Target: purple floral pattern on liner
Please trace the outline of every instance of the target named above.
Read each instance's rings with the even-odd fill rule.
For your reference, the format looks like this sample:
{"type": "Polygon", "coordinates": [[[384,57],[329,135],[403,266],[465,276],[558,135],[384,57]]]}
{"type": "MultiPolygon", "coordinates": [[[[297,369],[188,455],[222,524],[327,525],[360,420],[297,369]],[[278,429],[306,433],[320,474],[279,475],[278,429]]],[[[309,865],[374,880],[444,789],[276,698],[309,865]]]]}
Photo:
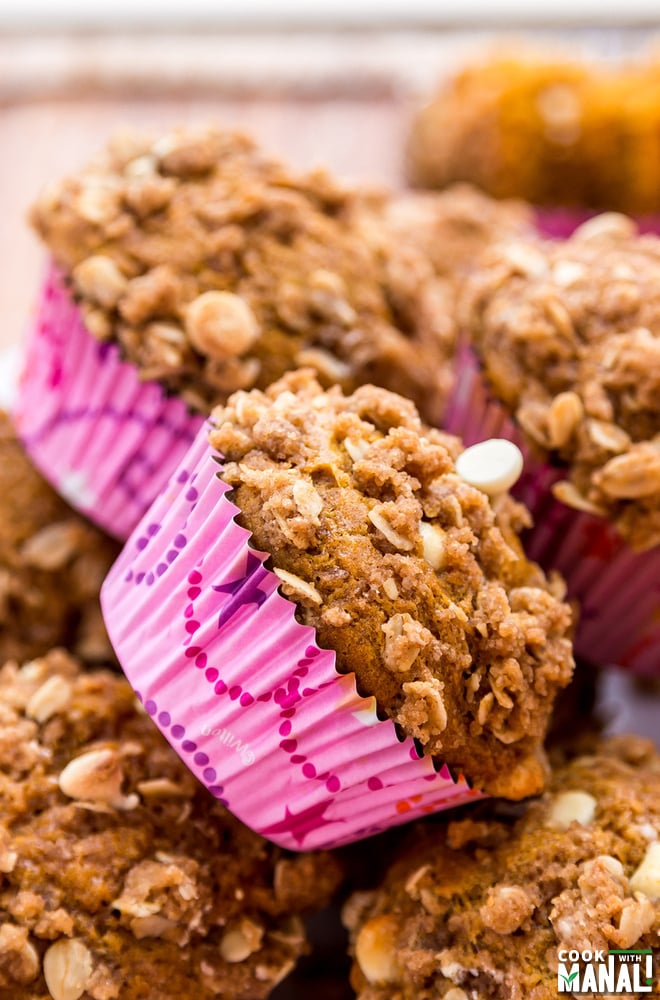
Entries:
{"type": "Polygon", "coordinates": [[[78,309],[60,274],[52,267],[47,277],[33,326],[14,416],[18,431],[31,458],[45,477],[69,502],[116,537],[124,540],[136,525],[190,445],[204,418],[190,413],[180,399],[168,398],[157,382],[141,382],[136,368],[121,361],[116,345],[96,341],[85,328],[78,309]]]}
{"type": "Polygon", "coordinates": [[[375,699],[358,695],[354,676],[337,674],[334,653],[316,645],[314,629],[297,623],[294,604],[279,594],[279,578],[264,566],[266,556],[248,546],[249,533],[234,522],[237,511],[217,475],[218,468],[202,430],[188,456],[130,539],[103,588],[102,601],[111,639],[132,685],[139,691],[145,708],[199,779],[225,802],[249,826],[283,846],[295,850],[337,846],[427,813],[442,810],[482,796],[462,779],[454,780],[446,767],[436,771],[430,758],[420,757],[412,740],[398,740],[393,722],[378,719],[375,699]]]}
{"type": "Polygon", "coordinates": [[[556,500],[551,491],[554,484],[566,477],[566,470],[541,461],[530,452],[518,428],[502,405],[491,396],[478,361],[470,348],[463,343],[459,353],[459,371],[447,418],[447,429],[463,438],[467,446],[491,437],[502,437],[514,441],[522,450],[525,460],[525,471],[511,493],[531,510],[535,526],[522,537],[527,554],[547,571],[558,570],[567,582],[568,596],[580,603],[580,617],[575,642],[576,653],[587,661],[599,665],[614,664],[648,676],[660,676],[660,546],[647,552],[633,553],[605,519],[574,510],[556,500]]]}

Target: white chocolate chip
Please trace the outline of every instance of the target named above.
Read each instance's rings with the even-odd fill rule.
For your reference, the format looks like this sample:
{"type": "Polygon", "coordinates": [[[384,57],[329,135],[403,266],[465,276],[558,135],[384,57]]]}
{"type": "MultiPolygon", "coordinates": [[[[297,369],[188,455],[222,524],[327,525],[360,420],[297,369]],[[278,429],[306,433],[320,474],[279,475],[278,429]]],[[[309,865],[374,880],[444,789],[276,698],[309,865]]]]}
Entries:
{"type": "Polygon", "coordinates": [[[68,939],[58,941],[49,947],[44,956],[43,969],[46,984],[53,1000],[77,1000],[84,993],[93,971],[92,956],[86,946],[79,939],[68,939]]]}
{"type": "Polygon", "coordinates": [[[596,799],[588,793],[577,790],[573,790],[560,793],[554,797],[548,817],[548,825],[560,829],[568,829],[573,821],[587,827],[592,821],[595,815],[597,803],[596,799]]]}
{"type": "Polygon", "coordinates": [[[305,581],[296,575],[282,569],[274,568],[274,572],[280,579],[285,586],[283,591],[288,595],[290,591],[293,597],[299,597],[310,601],[315,604],[322,604],[322,598],[317,589],[311,584],[305,581]]]}
{"type": "Polygon", "coordinates": [[[355,953],[357,961],[366,979],[373,984],[396,982],[399,972],[395,954],[394,944],[398,930],[398,926],[395,916],[384,914],[372,918],[361,929],[356,940],[355,953]]]}
{"type": "Polygon", "coordinates": [[[468,994],[464,990],[459,987],[452,987],[444,996],[443,1000],[468,1000],[468,994]]]}
{"type": "Polygon", "coordinates": [[[424,560],[436,571],[441,570],[444,564],[445,554],[445,534],[443,530],[437,526],[422,520],[419,527],[420,534],[422,539],[424,560]]]}
{"type": "Polygon", "coordinates": [[[633,892],[640,892],[653,901],[660,899],[660,842],[656,842],[650,844],[642,861],[630,879],[630,886],[633,892]]]}
{"type": "Polygon", "coordinates": [[[33,694],[27,704],[25,711],[27,717],[33,719],[39,723],[43,723],[66,707],[71,697],[72,689],[71,683],[60,675],[52,675],[33,694]]]}
{"type": "Polygon", "coordinates": [[[135,794],[127,796],[122,795],[121,790],[123,775],[119,758],[116,752],[110,749],[100,749],[87,752],[72,760],[67,764],[60,774],[58,782],[61,791],[70,798],[100,802],[119,810],[131,810],[139,804],[139,798],[135,794]]]}
{"type": "Polygon", "coordinates": [[[465,449],[456,460],[456,472],[466,482],[491,496],[496,496],[509,490],[519,478],[523,468],[523,457],[519,448],[513,443],[505,439],[490,439],[465,449]]]}
{"type": "Polygon", "coordinates": [[[250,306],[238,295],[222,291],[208,291],[195,298],[187,308],[185,318],[185,328],[192,344],[200,353],[216,358],[226,358],[240,356],[250,348],[259,335],[259,326],[250,306]]]}

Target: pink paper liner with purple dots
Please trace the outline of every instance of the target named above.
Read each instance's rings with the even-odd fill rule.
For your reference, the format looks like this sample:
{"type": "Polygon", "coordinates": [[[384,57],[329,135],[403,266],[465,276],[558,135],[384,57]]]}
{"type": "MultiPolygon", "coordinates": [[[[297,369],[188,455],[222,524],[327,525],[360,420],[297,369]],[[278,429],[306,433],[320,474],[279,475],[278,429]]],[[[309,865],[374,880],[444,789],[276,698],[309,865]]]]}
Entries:
{"type": "Polygon", "coordinates": [[[575,642],[576,653],[586,661],[601,666],[611,664],[630,669],[642,675],[660,675],[660,546],[646,552],[637,553],[631,550],[605,519],[574,510],[554,498],[551,491],[554,484],[567,477],[567,470],[540,460],[529,448],[520,430],[503,406],[492,397],[475,353],[464,343],[459,351],[457,380],[448,410],[446,425],[448,430],[462,437],[466,447],[492,437],[508,438],[519,446],[524,456],[524,472],[511,493],[529,508],[535,524],[523,537],[526,553],[547,571],[558,570],[566,580],[569,598],[580,602],[580,616],[575,642]]]}
{"type": "Polygon", "coordinates": [[[314,629],[297,623],[294,603],[279,594],[280,579],[264,565],[267,556],[248,545],[250,534],[234,522],[237,509],[228,496],[228,487],[218,478],[219,462],[208,444],[205,427],[173,477],[128,542],[103,587],[102,604],[108,632],[121,663],[143,706],[197,778],[248,826],[279,845],[294,850],[326,848],[361,839],[417,817],[479,799],[483,795],[418,753],[412,739],[398,740],[393,722],[378,719],[375,698],[358,695],[354,675],[340,675],[335,668],[335,653],[317,646],[314,629]]]}
{"type": "Polygon", "coordinates": [[[181,400],[167,397],[161,386],[154,382],[141,382],[136,367],[121,361],[117,345],[97,342],[85,328],[79,311],[60,273],[52,267],[43,287],[29,339],[26,360],[13,417],[26,450],[41,473],[68,502],[113,535],[122,540],[129,535],[187,451],[204,419],[190,413],[181,400]]]}
{"type": "MultiPolygon", "coordinates": [[[[535,213],[535,224],[540,236],[551,239],[568,239],[580,225],[604,211],[597,212],[583,209],[558,207],[559,208],[536,208],[535,213]]],[[[639,228],[640,233],[660,234],[660,214],[642,216],[633,216],[639,228]]]]}

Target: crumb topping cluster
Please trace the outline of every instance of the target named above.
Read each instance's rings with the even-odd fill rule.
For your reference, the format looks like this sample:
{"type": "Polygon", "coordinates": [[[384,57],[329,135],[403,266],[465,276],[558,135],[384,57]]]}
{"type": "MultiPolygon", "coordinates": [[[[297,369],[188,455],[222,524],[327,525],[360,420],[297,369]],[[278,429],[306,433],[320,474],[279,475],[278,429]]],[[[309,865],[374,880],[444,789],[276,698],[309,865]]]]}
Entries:
{"type": "Polygon", "coordinates": [[[201,787],[138,705],[126,680],[106,672],[85,672],[62,650],[19,666],[10,660],[0,671],[0,989],[14,1000],[138,1000],[145,997],[180,998],[194,994],[205,1000],[220,996],[241,1000],[263,999],[292,968],[306,947],[301,911],[326,904],[341,877],[337,861],[326,853],[290,856],[247,829],[201,787]]]}
{"type": "Polygon", "coordinates": [[[634,224],[623,216],[603,215],[581,226],[570,240],[560,243],[502,243],[487,254],[482,271],[468,284],[466,307],[471,334],[496,397],[504,402],[532,442],[568,465],[567,480],[554,487],[558,497],[571,506],[610,518],[624,539],[639,550],[660,544],[660,261],[660,238],[636,235],[634,224]]]}
{"type": "Polygon", "coordinates": [[[410,848],[392,868],[379,891],[354,897],[344,914],[352,933],[354,955],[353,983],[360,1000],[550,1000],[557,996],[558,950],[657,949],[660,924],[660,805],[657,794],[660,760],[652,744],[634,736],[606,742],[557,770],[548,791],[518,818],[499,810],[481,811],[479,807],[466,818],[419,828],[410,848]]]}

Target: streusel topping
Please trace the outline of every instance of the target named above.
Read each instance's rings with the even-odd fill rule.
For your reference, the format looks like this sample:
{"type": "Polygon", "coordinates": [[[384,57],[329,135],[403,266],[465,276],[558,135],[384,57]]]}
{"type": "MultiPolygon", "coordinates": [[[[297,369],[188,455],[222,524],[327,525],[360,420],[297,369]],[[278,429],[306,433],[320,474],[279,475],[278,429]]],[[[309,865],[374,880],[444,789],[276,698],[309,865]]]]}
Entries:
{"type": "Polygon", "coordinates": [[[81,672],[77,663],[61,650],[22,665],[8,661],[0,673],[0,993],[15,1000],[126,1000],[229,997],[235,1000],[265,999],[306,948],[301,912],[325,905],[340,879],[340,868],[333,856],[324,853],[290,856],[247,829],[199,785],[138,704],[126,680],[106,672],[81,672]]]}
{"type": "Polygon", "coordinates": [[[118,136],[103,155],[77,175],[53,184],[32,209],[32,222],[71,281],[90,333],[102,340],[117,339],[126,358],[138,366],[144,379],[157,379],[203,413],[237,389],[267,386],[287,370],[303,365],[313,366],[324,385],[339,384],[348,390],[371,380],[414,398],[432,422],[441,414],[446,343],[453,343],[454,323],[430,261],[412,242],[377,229],[372,239],[358,221],[366,202],[360,194],[343,189],[326,173],[297,174],[265,155],[244,135],[210,129],[173,131],[154,142],[143,136],[118,136]]]}
{"type": "Polygon", "coordinates": [[[660,758],[650,742],[629,736],[607,742],[557,770],[547,793],[518,817],[489,802],[462,819],[419,826],[405,854],[392,868],[378,892],[355,897],[344,913],[351,931],[355,958],[352,981],[360,1000],[552,1000],[556,997],[559,950],[658,949],[660,926],[660,802],[656,793],[660,776],[660,758]]]}
{"type": "Polygon", "coordinates": [[[623,537],[637,550],[660,544],[660,238],[636,235],[634,223],[622,216],[602,215],[585,224],[563,243],[502,243],[487,254],[481,272],[468,284],[467,307],[469,328],[495,395],[511,410],[530,441],[568,466],[567,480],[554,487],[559,498],[570,505],[609,518],[623,537]]]}

